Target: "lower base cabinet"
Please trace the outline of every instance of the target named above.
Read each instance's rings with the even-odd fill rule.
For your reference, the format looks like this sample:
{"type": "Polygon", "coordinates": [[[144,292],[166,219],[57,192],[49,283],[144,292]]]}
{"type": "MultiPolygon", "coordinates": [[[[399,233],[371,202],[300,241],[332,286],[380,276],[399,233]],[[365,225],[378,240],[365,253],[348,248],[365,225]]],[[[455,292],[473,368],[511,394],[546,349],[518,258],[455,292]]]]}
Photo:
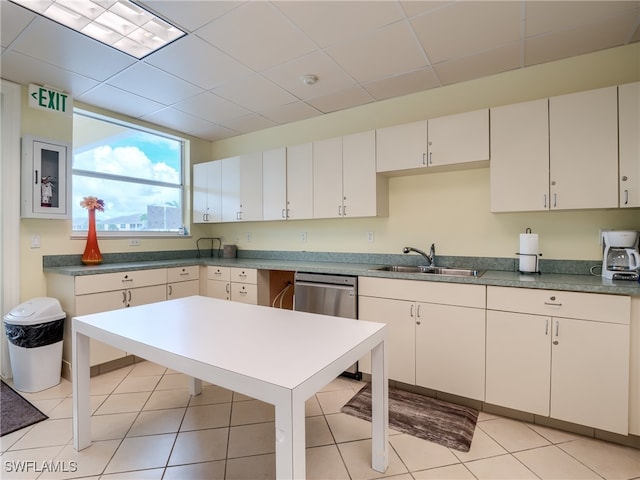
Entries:
{"type": "Polygon", "coordinates": [[[487,287],[486,402],[620,434],[627,435],[629,427],[629,346],[630,298],[621,296],[496,287],[487,287]]]}

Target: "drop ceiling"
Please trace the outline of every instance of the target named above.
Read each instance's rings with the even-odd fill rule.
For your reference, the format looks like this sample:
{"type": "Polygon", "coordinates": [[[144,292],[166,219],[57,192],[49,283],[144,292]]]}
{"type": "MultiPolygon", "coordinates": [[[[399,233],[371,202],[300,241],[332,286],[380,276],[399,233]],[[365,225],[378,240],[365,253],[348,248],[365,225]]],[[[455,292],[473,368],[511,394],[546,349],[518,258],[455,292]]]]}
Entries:
{"type": "Polygon", "coordinates": [[[5,0],[0,0],[1,77],[20,84],[50,85],[70,93],[75,100],[212,141],[309,118],[349,108],[537,64],[640,41],[640,1],[551,1],[529,0],[507,1],[230,1],[148,0],[135,2],[189,33],[185,36],[140,61],[5,0]],[[307,73],[319,77],[315,85],[307,85],[299,78],[307,73]]]}

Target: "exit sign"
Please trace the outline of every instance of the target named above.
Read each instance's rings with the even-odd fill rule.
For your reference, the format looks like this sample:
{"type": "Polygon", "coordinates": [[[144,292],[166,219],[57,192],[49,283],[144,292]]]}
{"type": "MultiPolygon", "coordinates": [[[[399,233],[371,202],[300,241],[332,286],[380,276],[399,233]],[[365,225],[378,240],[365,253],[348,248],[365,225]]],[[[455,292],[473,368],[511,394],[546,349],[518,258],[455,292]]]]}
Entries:
{"type": "Polygon", "coordinates": [[[73,103],[72,99],[68,94],[50,87],[31,84],[30,83],[28,91],[28,103],[30,107],[70,115],[73,109],[73,103]]]}

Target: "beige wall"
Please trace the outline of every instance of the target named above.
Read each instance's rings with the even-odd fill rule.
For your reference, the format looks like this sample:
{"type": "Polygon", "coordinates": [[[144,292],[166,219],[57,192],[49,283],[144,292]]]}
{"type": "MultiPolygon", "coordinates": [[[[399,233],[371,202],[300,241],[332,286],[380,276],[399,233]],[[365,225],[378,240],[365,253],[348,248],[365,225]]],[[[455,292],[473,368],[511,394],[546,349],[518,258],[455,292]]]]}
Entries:
{"type": "MultiPolygon", "coordinates": [[[[390,216],[385,218],[270,222],[216,225],[192,225],[192,239],[143,239],[140,247],[130,247],[127,240],[100,240],[102,253],[192,249],[199,236],[220,236],[244,249],[398,253],[405,244],[426,248],[433,241],[439,254],[501,257],[513,257],[518,245],[518,234],[528,227],[540,234],[540,246],[545,258],[597,260],[599,256],[598,233],[600,228],[640,228],[640,209],[520,214],[490,214],[489,209],[489,177],[487,168],[390,178],[390,216]],[[372,231],[376,237],[373,243],[367,243],[366,233],[372,231]],[[307,232],[307,242],[303,243],[300,239],[301,232],[307,232]]],[[[193,163],[377,128],[431,117],[639,80],[640,76],[640,46],[636,44],[571,59],[519,70],[364,106],[213,143],[192,139],[190,159],[193,163]]],[[[42,269],[42,255],[82,254],[85,240],[70,238],[70,221],[22,219],[20,223],[21,300],[46,294],[45,278],[42,269]],[[37,234],[41,237],[41,249],[30,249],[30,237],[37,234]]],[[[72,137],[71,119],[29,108],[26,104],[26,86],[23,90],[22,133],[70,141],[72,137]]]]}
{"type": "MultiPolygon", "coordinates": [[[[240,249],[262,249],[352,252],[399,253],[405,244],[425,248],[432,242],[436,242],[437,252],[443,255],[513,257],[518,248],[518,235],[528,227],[540,235],[540,247],[544,258],[598,260],[600,256],[599,233],[600,228],[640,228],[640,209],[498,214],[489,213],[489,169],[479,169],[390,178],[390,213],[388,218],[272,222],[218,225],[209,227],[211,234],[224,237],[226,243],[236,243],[240,249]],[[374,232],[374,243],[367,243],[368,231],[374,232]],[[302,231],[307,233],[307,243],[300,241],[302,231]]],[[[216,159],[285,145],[289,145],[433,117],[630,82],[640,80],[640,45],[628,46],[518,70],[377,103],[217,142],[212,145],[212,158],[216,159]]]]}

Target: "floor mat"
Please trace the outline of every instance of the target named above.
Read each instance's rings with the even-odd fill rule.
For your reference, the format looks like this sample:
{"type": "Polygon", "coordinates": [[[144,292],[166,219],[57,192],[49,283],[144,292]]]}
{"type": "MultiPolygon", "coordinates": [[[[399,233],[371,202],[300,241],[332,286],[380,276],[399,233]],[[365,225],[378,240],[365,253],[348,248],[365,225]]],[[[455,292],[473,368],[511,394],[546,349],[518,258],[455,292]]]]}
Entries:
{"type": "Polygon", "coordinates": [[[1,412],[0,419],[0,437],[39,422],[49,418],[20,395],[3,381],[0,381],[0,408],[1,412]]]}

